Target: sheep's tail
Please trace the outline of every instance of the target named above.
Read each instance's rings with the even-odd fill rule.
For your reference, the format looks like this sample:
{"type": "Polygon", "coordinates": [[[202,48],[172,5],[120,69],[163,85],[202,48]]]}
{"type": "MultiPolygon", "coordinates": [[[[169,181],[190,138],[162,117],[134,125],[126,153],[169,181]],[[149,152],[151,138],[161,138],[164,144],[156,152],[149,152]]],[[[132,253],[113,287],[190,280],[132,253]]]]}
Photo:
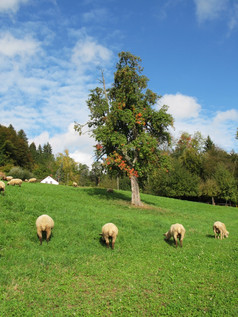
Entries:
{"type": "Polygon", "coordinates": [[[48,227],[46,224],[42,224],[41,226],[41,230],[44,231],[46,231],[48,227]]]}

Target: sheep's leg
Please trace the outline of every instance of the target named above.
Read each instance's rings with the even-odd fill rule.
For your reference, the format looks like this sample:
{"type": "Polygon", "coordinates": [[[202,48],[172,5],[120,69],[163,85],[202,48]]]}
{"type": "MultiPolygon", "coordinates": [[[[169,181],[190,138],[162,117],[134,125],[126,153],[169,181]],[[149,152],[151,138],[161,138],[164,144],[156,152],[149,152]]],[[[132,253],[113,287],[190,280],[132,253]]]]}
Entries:
{"type": "Polygon", "coordinates": [[[215,228],[213,228],[215,239],[217,238],[217,233],[215,228]]]}
{"type": "Polygon", "coordinates": [[[39,238],[40,242],[40,246],[42,243],[42,233],[41,229],[37,229],[37,234],[39,238]]]}
{"type": "Polygon", "coordinates": [[[51,233],[51,229],[50,228],[46,228],[46,239],[47,243],[48,243],[51,233]]]}
{"type": "Polygon", "coordinates": [[[109,247],[109,238],[107,237],[105,237],[105,241],[107,246],[108,249],[109,247]]]}
{"type": "Polygon", "coordinates": [[[182,248],[183,243],[183,239],[180,239],[180,245],[182,248]]]}
{"type": "Polygon", "coordinates": [[[176,245],[176,249],[177,247],[177,235],[174,235],[174,242],[176,245]]]}
{"type": "Polygon", "coordinates": [[[116,241],[116,237],[113,237],[112,240],[112,249],[114,249],[115,241],[116,241]]]}

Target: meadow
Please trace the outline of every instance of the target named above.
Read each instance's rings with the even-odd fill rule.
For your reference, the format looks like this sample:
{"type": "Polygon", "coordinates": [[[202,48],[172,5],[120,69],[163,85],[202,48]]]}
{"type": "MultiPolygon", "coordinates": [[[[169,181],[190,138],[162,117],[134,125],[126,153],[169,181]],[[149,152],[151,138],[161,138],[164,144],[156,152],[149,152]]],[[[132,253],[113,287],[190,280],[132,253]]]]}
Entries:
{"type": "Polygon", "coordinates": [[[0,195],[0,316],[163,316],[238,316],[237,268],[238,228],[237,208],[216,206],[199,203],[184,201],[143,194],[141,196],[145,208],[135,208],[130,205],[130,191],[116,191],[109,193],[103,188],[76,188],[59,185],[35,184],[23,183],[22,188],[7,186],[5,196],[0,195]],[[52,237],[49,243],[45,241],[40,245],[36,232],[35,221],[38,216],[46,213],[56,221],[52,237]],[[99,235],[102,225],[108,222],[116,223],[119,233],[114,250],[106,248],[99,235]],[[172,224],[177,222],[182,223],[186,230],[183,246],[176,249],[173,240],[166,242],[163,235],[172,224]],[[230,234],[228,239],[221,240],[214,239],[212,224],[218,220],[224,222],[230,234]]]}

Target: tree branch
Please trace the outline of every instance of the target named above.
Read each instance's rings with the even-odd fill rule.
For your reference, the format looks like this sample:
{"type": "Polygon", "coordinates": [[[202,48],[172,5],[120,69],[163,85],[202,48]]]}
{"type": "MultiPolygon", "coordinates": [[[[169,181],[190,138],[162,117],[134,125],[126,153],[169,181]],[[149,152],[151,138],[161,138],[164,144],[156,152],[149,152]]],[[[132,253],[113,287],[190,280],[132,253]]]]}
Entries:
{"type": "Polygon", "coordinates": [[[109,107],[109,100],[107,95],[106,88],[105,80],[103,71],[101,68],[102,77],[102,81],[100,82],[103,84],[103,88],[104,94],[108,105],[109,107]]]}

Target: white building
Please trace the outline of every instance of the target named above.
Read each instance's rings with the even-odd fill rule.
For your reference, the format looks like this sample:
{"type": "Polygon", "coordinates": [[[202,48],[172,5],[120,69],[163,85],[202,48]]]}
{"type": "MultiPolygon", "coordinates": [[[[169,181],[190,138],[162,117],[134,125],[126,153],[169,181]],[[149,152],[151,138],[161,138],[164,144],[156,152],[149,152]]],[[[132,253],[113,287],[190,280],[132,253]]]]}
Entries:
{"type": "Polygon", "coordinates": [[[50,176],[47,176],[46,178],[41,181],[41,183],[51,184],[58,185],[60,184],[50,176]]]}

